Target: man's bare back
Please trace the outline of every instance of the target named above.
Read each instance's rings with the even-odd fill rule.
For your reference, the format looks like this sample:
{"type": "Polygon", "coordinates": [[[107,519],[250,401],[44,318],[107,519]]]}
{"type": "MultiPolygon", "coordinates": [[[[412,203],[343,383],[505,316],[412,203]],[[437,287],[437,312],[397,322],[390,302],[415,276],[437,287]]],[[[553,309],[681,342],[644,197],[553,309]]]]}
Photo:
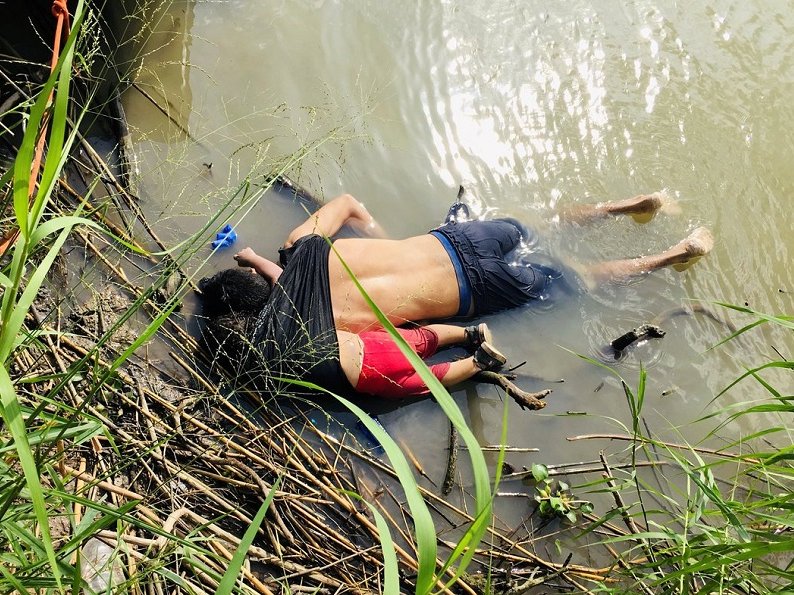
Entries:
{"type": "Polygon", "coordinates": [[[373,313],[340,261],[339,256],[347,264],[369,296],[395,325],[425,319],[439,319],[454,316],[459,308],[460,296],[454,267],[441,242],[431,234],[400,240],[372,239],[341,239],[336,241],[329,257],[329,279],[334,317],[337,329],[359,332],[378,324],[373,313]]]}

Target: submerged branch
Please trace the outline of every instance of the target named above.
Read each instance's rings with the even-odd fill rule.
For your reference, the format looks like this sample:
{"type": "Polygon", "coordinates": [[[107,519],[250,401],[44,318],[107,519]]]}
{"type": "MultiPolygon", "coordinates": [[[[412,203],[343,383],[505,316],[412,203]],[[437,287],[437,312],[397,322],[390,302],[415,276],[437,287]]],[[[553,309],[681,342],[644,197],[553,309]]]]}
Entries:
{"type": "Polygon", "coordinates": [[[458,432],[454,426],[450,421],[449,428],[450,426],[449,438],[448,459],[445,476],[442,485],[441,495],[447,495],[451,492],[454,482],[454,478],[458,454],[458,432]]]}

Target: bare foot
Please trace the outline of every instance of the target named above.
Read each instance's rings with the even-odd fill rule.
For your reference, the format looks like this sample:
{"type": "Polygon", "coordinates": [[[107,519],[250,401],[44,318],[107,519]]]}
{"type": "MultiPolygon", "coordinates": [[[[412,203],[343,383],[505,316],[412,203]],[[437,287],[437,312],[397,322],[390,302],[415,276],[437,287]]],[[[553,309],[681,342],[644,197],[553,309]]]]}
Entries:
{"type": "Polygon", "coordinates": [[[651,220],[657,212],[662,211],[672,214],[680,213],[680,208],[675,200],[671,198],[664,192],[658,192],[647,195],[639,195],[623,200],[603,202],[589,205],[578,205],[561,211],[558,219],[573,223],[584,224],[596,220],[612,216],[627,215],[631,217],[638,223],[645,223],[651,220]]]}
{"type": "Polygon", "coordinates": [[[608,213],[614,215],[619,214],[627,214],[631,215],[648,214],[652,213],[659,209],[662,205],[662,201],[659,193],[648,195],[639,195],[628,199],[603,203],[598,204],[608,213]]]}
{"type": "Polygon", "coordinates": [[[697,227],[684,241],[684,245],[686,253],[690,258],[704,255],[712,250],[714,243],[714,238],[710,231],[705,227],[697,227]]]}
{"type": "Polygon", "coordinates": [[[680,262],[673,265],[674,269],[680,272],[685,270],[701,257],[707,254],[712,250],[714,243],[714,238],[710,231],[705,227],[698,227],[693,232],[677,246],[683,249],[683,256],[680,262]]]}
{"type": "Polygon", "coordinates": [[[634,198],[634,207],[631,211],[626,211],[627,213],[642,214],[652,213],[659,209],[663,203],[661,193],[654,193],[649,195],[640,195],[634,198]]]}
{"type": "Polygon", "coordinates": [[[647,195],[641,195],[629,200],[629,208],[622,212],[629,215],[638,223],[645,223],[651,220],[657,212],[662,212],[669,215],[677,215],[681,213],[681,208],[677,200],[671,197],[665,190],[647,195]]]}
{"type": "Polygon", "coordinates": [[[648,195],[639,195],[630,199],[613,203],[613,207],[609,210],[614,214],[623,214],[631,216],[637,223],[646,223],[651,220],[663,205],[663,201],[661,193],[655,193],[648,195]]]}
{"type": "Polygon", "coordinates": [[[682,212],[681,206],[677,200],[668,194],[666,190],[661,191],[654,194],[659,197],[661,201],[661,205],[658,211],[669,215],[677,216],[681,214],[682,212]]]}

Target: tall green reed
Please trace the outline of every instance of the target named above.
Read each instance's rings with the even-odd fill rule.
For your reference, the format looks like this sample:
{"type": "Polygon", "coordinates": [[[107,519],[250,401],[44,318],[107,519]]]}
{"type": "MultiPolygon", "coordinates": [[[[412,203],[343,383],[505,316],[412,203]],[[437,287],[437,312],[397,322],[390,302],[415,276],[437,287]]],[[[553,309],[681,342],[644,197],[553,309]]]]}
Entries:
{"type": "Polygon", "coordinates": [[[14,163],[12,179],[14,212],[19,231],[8,272],[2,279],[4,290],[0,307],[0,360],[3,364],[0,373],[0,413],[11,435],[18,460],[23,472],[28,495],[41,535],[41,543],[58,588],[63,588],[61,566],[54,549],[49,527],[48,511],[38,467],[28,436],[25,414],[8,371],[8,361],[17,342],[26,316],[41,286],[61,247],[75,225],[89,222],[79,217],[54,218],[42,223],[44,211],[54,194],[58,176],[65,163],[76,132],[67,135],[66,126],[72,63],[75,53],[75,46],[83,16],[83,4],[81,0],[75,10],[74,27],[64,47],[57,65],[32,106],[23,139],[14,163]],[[51,115],[47,157],[38,187],[31,201],[29,194],[29,182],[36,143],[48,111],[51,115]],[[35,270],[30,272],[29,256],[43,240],[54,233],[58,235],[35,270]],[[55,90],[53,106],[48,105],[49,94],[55,90]]]}
{"type": "MultiPolygon", "coordinates": [[[[490,475],[482,449],[453,398],[418,355],[411,348],[382,311],[369,296],[352,271],[331,245],[334,252],[378,321],[389,334],[417,372],[450,421],[463,439],[470,457],[474,479],[475,497],[475,508],[474,521],[459,539],[457,544],[438,572],[436,530],[430,511],[420,492],[415,476],[404,454],[393,438],[362,409],[347,399],[311,383],[286,379],[281,380],[328,393],[334,397],[357,417],[382,445],[402,486],[413,521],[419,567],[415,590],[418,595],[432,592],[445,571],[457,562],[458,566],[447,586],[463,573],[469,565],[484,534],[492,520],[493,497],[490,475]]],[[[381,543],[385,555],[390,561],[394,553],[390,534],[381,534],[381,543]]],[[[399,593],[399,584],[395,582],[386,585],[386,593],[399,593]]],[[[390,574],[391,580],[397,581],[396,575],[390,574]]]]}
{"type": "MultiPolygon", "coordinates": [[[[621,379],[628,401],[634,441],[631,450],[632,461],[641,449],[648,457],[659,458],[673,466],[650,481],[643,479],[635,468],[618,488],[624,493],[630,485],[635,496],[625,511],[641,518],[640,531],[606,541],[630,545],[623,555],[624,567],[631,580],[619,587],[602,585],[604,591],[619,593],[643,591],[647,593],[764,593],[790,592],[794,585],[794,571],[790,562],[794,553],[794,449],[791,445],[788,421],[794,410],[794,398],[789,389],[780,390],[761,376],[765,370],[794,370],[794,362],[779,358],[751,368],[730,383],[715,397],[711,405],[742,381],[754,380],[761,391],[761,398],[719,407],[695,422],[719,421],[715,428],[703,431],[703,440],[720,437],[721,431],[743,417],[764,415],[761,430],[739,438],[723,440],[719,449],[706,449],[688,443],[683,438],[675,445],[642,433],[641,410],[645,371],[641,371],[637,391],[621,379]],[[780,416],[781,425],[769,425],[773,415],[780,416]],[[782,439],[775,444],[769,440],[777,435],[782,439]]],[[[794,319],[789,316],[773,316],[729,304],[720,305],[753,317],[751,322],[719,343],[717,347],[763,324],[771,324],[787,330],[794,328],[794,319]]]]}

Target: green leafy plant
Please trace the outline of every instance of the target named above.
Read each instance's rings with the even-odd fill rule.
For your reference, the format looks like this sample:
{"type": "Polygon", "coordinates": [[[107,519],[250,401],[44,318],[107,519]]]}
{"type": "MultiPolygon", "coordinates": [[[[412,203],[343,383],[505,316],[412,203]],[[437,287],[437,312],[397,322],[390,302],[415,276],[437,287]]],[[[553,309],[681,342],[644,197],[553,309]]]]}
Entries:
{"type": "Polygon", "coordinates": [[[564,518],[572,523],[576,523],[578,518],[577,513],[583,513],[588,514],[593,512],[593,506],[591,502],[577,499],[570,491],[569,485],[562,481],[555,482],[549,478],[548,470],[544,464],[533,464],[531,469],[533,477],[538,484],[535,488],[537,493],[534,498],[538,505],[538,512],[542,517],[551,518],[564,518]]]}

